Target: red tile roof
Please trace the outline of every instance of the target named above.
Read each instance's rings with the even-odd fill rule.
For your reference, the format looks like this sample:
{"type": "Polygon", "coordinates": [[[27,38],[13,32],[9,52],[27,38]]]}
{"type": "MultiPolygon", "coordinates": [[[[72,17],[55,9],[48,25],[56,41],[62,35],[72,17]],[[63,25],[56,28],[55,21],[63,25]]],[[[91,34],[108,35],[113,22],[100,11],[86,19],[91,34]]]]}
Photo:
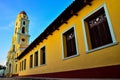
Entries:
{"type": "Polygon", "coordinates": [[[18,14],[22,14],[27,15],[25,11],[22,11],[18,14]]]}

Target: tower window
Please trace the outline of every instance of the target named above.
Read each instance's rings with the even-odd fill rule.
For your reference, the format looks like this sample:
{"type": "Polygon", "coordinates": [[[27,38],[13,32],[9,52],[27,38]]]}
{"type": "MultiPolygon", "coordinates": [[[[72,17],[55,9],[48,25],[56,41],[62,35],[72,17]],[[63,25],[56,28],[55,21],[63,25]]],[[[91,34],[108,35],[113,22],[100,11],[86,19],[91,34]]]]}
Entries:
{"type": "Polygon", "coordinates": [[[25,18],[25,14],[23,17],[25,18]]]}
{"type": "Polygon", "coordinates": [[[23,25],[25,25],[25,21],[23,21],[23,25]]]}
{"type": "Polygon", "coordinates": [[[13,51],[15,51],[15,45],[13,45],[13,51]]]}
{"type": "Polygon", "coordinates": [[[26,41],[24,40],[26,39],[22,38],[22,42],[26,41]]]}
{"type": "Polygon", "coordinates": [[[22,32],[24,35],[25,31],[25,27],[22,27],[22,32]]]}

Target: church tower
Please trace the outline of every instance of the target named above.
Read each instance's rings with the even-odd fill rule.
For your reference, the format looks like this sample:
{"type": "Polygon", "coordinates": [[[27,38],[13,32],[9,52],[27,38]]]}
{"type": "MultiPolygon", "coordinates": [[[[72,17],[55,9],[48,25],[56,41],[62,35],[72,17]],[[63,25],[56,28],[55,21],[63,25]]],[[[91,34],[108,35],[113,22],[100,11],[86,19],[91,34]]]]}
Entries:
{"type": "Polygon", "coordinates": [[[29,42],[29,36],[30,38],[29,31],[29,22],[28,17],[25,11],[21,11],[18,15],[15,23],[14,33],[12,41],[13,51],[17,52],[17,55],[21,55],[19,54],[24,50],[26,50],[24,49],[28,46],[29,42]]]}
{"type": "Polygon", "coordinates": [[[19,63],[17,61],[17,57],[28,47],[29,43],[29,36],[30,38],[29,31],[29,20],[27,15],[25,11],[21,11],[18,15],[16,19],[14,27],[14,31],[12,39],[12,44],[7,56],[7,69],[6,70],[7,76],[10,76],[8,77],[15,75],[19,72],[18,67],[19,69],[19,63]]]}

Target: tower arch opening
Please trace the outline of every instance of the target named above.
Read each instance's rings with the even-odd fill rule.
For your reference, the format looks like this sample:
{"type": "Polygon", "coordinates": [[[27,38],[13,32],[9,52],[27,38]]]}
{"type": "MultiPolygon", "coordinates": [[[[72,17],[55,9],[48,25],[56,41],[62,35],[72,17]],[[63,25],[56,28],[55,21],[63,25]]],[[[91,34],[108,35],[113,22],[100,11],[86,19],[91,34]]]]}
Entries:
{"type": "Polygon", "coordinates": [[[25,27],[22,27],[22,33],[25,34],[25,27]]]}

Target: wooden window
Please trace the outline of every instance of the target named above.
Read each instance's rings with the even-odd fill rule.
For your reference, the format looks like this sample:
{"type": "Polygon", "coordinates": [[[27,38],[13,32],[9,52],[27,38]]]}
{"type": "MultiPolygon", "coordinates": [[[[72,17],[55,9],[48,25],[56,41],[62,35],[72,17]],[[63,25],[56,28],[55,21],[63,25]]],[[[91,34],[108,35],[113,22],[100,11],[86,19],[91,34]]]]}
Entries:
{"type": "Polygon", "coordinates": [[[64,52],[64,57],[69,57],[77,54],[76,45],[75,39],[74,28],[73,27],[67,31],[63,34],[63,38],[64,52]]]}
{"type": "Polygon", "coordinates": [[[12,66],[10,62],[9,67],[9,73],[12,73],[12,66]]]}
{"type": "Polygon", "coordinates": [[[16,73],[17,71],[17,63],[16,65],[16,73]]]}
{"type": "Polygon", "coordinates": [[[42,49],[41,47],[40,54],[40,65],[46,64],[46,58],[45,47],[43,47],[42,49]]]}
{"type": "Polygon", "coordinates": [[[110,46],[118,44],[118,43],[115,38],[113,28],[111,23],[109,14],[107,8],[106,4],[103,4],[103,5],[94,10],[94,11],[85,17],[84,18],[82,21],[84,33],[84,37],[86,49],[87,54],[89,52],[90,52],[101,49],[106,48],[110,46]]]}
{"type": "Polygon", "coordinates": [[[92,49],[105,45],[113,42],[112,39],[109,27],[106,15],[104,9],[105,8],[102,8],[87,18],[85,19],[85,23],[86,22],[88,26],[87,25],[88,29],[88,33],[87,31],[88,35],[86,36],[89,36],[90,43],[91,45],[91,49],[92,49]]]}
{"type": "Polygon", "coordinates": [[[36,51],[34,55],[34,66],[38,66],[38,51],[36,51]]]}
{"type": "Polygon", "coordinates": [[[30,55],[30,68],[34,67],[33,66],[33,55],[30,55]]]}
{"type": "Polygon", "coordinates": [[[24,68],[24,61],[22,61],[22,71],[24,68]]]}
{"type": "Polygon", "coordinates": [[[24,70],[26,70],[26,59],[24,59],[24,70]]]}
{"type": "Polygon", "coordinates": [[[21,61],[20,63],[20,72],[21,70],[21,61]]]}

